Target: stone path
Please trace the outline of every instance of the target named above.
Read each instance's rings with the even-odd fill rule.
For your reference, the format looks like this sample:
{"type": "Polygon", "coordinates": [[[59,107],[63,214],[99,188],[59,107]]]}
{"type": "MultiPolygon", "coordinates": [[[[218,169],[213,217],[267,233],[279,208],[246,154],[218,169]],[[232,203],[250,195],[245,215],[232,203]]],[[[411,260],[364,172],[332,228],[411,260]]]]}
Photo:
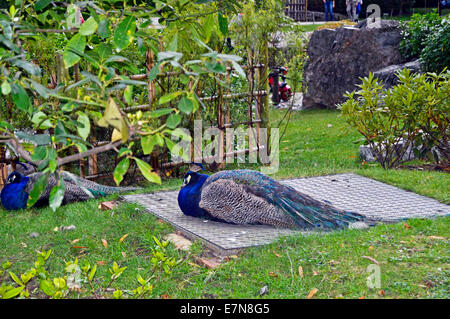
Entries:
{"type": "MultiPolygon", "coordinates": [[[[409,218],[431,218],[437,216],[444,216],[450,214],[450,206],[443,204],[436,200],[394,187],[368,178],[353,174],[340,174],[279,181],[317,199],[342,209],[353,211],[374,219],[385,222],[393,222],[409,218]]],[[[267,244],[281,236],[305,233],[305,231],[277,228],[269,226],[251,226],[235,225],[205,220],[184,215],[178,207],[177,199],[178,191],[168,191],[149,194],[127,195],[120,197],[126,201],[140,204],[149,212],[153,213],[159,218],[173,225],[187,237],[191,239],[200,239],[210,248],[222,255],[231,255],[236,253],[238,249],[267,244]]]]}

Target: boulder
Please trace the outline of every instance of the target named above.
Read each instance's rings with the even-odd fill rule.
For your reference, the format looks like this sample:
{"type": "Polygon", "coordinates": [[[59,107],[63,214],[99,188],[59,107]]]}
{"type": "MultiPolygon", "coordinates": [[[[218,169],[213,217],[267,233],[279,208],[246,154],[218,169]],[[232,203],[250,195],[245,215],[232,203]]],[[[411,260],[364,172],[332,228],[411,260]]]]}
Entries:
{"type": "Polygon", "coordinates": [[[341,103],[345,100],[343,96],[345,92],[357,89],[356,85],[361,82],[360,78],[368,76],[369,72],[373,72],[389,66],[404,63],[399,50],[401,36],[397,21],[381,20],[380,26],[368,28],[366,23],[362,22],[355,26],[345,26],[335,29],[324,29],[315,31],[312,35],[307,49],[308,60],[305,66],[304,75],[307,91],[304,97],[304,108],[336,108],[336,104],[341,103]]]}
{"type": "Polygon", "coordinates": [[[414,60],[416,61],[409,62],[404,64],[392,65],[379,70],[374,72],[374,76],[383,82],[384,87],[387,88],[394,86],[398,83],[397,72],[405,68],[409,70],[413,73],[419,73],[424,71],[421,65],[420,60],[414,60]]]}

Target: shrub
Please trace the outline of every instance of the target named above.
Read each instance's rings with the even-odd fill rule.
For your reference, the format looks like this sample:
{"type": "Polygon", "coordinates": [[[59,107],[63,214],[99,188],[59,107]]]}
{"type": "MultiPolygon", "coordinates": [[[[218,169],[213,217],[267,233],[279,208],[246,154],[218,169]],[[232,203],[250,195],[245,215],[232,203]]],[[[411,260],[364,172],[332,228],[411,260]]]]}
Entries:
{"type": "Polygon", "coordinates": [[[362,80],[359,91],[354,91],[345,95],[349,99],[339,107],[349,126],[355,127],[364,136],[365,144],[370,145],[373,150],[378,161],[383,168],[392,168],[398,166],[404,159],[404,154],[414,148],[423,155],[430,153],[431,148],[435,146],[443,156],[443,161],[448,162],[449,151],[448,144],[450,106],[449,101],[450,71],[438,75],[434,74],[413,74],[408,70],[404,69],[398,73],[399,84],[386,90],[380,81],[371,74],[362,80]]]}
{"type": "Polygon", "coordinates": [[[421,58],[426,71],[431,72],[440,72],[446,67],[450,67],[450,58],[448,54],[448,48],[450,44],[450,20],[447,18],[441,18],[436,11],[424,15],[418,14],[413,15],[410,22],[401,23],[401,28],[402,40],[400,46],[400,52],[405,59],[409,60],[421,58]]]}

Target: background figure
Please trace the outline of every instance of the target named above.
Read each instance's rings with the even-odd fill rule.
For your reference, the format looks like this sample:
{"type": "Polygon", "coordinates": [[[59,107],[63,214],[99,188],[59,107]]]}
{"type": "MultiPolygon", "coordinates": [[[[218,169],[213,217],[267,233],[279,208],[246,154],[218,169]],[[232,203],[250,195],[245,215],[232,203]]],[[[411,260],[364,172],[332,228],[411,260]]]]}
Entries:
{"type": "Polygon", "coordinates": [[[357,16],[356,11],[359,0],[346,0],[346,9],[348,16],[351,21],[355,21],[357,20],[357,16]]]}
{"type": "Polygon", "coordinates": [[[329,20],[334,21],[333,13],[333,9],[335,6],[335,1],[333,0],[323,0],[325,8],[325,14],[326,22],[331,21],[329,20]]]}

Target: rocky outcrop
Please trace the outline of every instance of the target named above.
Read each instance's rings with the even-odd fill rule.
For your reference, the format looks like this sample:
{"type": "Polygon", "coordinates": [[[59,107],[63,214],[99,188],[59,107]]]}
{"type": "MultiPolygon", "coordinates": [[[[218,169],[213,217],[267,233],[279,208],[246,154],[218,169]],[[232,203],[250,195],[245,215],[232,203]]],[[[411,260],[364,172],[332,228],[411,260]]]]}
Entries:
{"type": "Polygon", "coordinates": [[[413,73],[419,73],[423,71],[421,64],[419,59],[414,61],[403,64],[389,66],[380,70],[374,72],[374,76],[383,82],[383,86],[386,88],[392,87],[398,83],[397,72],[405,68],[409,70],[413,73]]]}
{"type": "Polygon", "coordinates": [[[312,34],[308,47],[308,61],[305,67],[304,74],[307,90],[303,100],[305,108],[336,108],[336,104],[345,101],[344,92],[357,89],[356,85],[360,83],[360,78],[368,76],[369,72],[374,72],[388,66],[401,64],[404,62],[399,51],[399,46],[401,39],[397,21],[382,20],[379,26],[368,28],[366,22],[361,22],[356,27],[346,26],[335,29],[324,29],[316,31],[312,34]]]}

